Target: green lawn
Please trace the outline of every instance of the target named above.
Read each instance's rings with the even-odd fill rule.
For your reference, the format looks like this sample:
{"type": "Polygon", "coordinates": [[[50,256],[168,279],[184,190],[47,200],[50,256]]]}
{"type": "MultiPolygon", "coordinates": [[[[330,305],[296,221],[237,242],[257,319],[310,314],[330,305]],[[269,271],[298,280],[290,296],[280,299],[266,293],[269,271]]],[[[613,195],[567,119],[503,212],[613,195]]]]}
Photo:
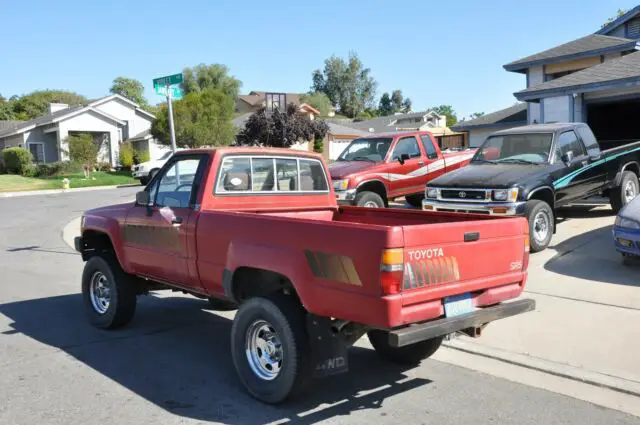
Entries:
{"type": "Polygon", "coordinates": [[[118,185],[137,183],[137,180],[133,179],[129,172],[94,172],[91,176],[90,180],[84,180],[84,175],[80,173],[63,176],[59,176],[39,178],[30,178],[14,175],[0,175],[0,192],[27,191],[32,190],[55,189],[62,189],[62,181],[66,176],[70,181],[70,188],[77,188],[97,186],[118,185]]]}

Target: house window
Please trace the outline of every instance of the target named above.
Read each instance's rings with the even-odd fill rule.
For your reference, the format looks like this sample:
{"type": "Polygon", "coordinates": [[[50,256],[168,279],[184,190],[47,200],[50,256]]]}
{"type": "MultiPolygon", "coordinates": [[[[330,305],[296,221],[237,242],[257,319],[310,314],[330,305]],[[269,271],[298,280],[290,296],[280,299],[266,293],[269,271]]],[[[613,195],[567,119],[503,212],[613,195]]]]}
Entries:
{"type": "Polygon", "coordinates": [[[286,107],[286,94],[282,93],[266,93],[266,106],[267,110],[272,111],[276,109],[284,110],[286,107]]]}
{"type": "Polygon", "coordinates": [[[45,158],[44,143],[38,142],[32,142],[28,143],[28,148],[32,155],[33,155],[34,161],[36,163],[43,163],[45,162],[45,158]]]}

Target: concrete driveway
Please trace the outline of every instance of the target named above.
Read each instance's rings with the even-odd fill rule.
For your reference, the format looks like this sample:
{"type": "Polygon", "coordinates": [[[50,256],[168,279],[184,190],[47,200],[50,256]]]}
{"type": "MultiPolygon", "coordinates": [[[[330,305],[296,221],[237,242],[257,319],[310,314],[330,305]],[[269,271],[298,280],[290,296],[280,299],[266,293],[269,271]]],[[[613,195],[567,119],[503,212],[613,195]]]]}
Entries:
{"type": "MultiPolygon", "coordinates": [[[[630,395],[554,375],[451,346],[417,368],[406,370],[380,362],[365,338],[350,352],[352,370],[346,375],[319,381],[308,398],[279,407],[264,406],[247,396],[237,380],[229,355],[228,340],[233,313],[220,314],[209,311],[204,301],[163,292],[141,298],[136,317],[128,328],[115,332],[98,331],[86,323],[78,290],[83,265],[78,255],[62,240],[63,227],[87,208],[132,200],[136,188],[120,190],[5,199],[0,199],[0,423],[14,424],[125,423],[145,424],[212,423],[239,424],[284,423],[427,423],[450,424],[472,423],[529,424],[633,424],[639,418],[600,405],[634,413],[629,400],[640,400],[630,395]]],[[[494,324],[478,342],[507,351],[520,349],[519,341],[529,341],[528,348],[545,335],[514,335],[513,331],[531,332],[529,320],[523,317],[518,324],[494,324]]],[[[538,272],[547,279],[572,279],[533,263],[544,259],[532,258],[532,276],[538,272]]],[[[532,295],[564,300],[563,295],[532,295]]],[[[542,354],[561,355],[550,349],[542,350],[542,354]]],[[[606,320],[619,317],[615,309],[606,320]]],[[[607,344],[611,332],[598,342],[607,344]]],[[[551,309],[544,309],[538,316],[545,317],[551,309]]],[[[529,287],[541,293],[546,288],[529,287]]]]}

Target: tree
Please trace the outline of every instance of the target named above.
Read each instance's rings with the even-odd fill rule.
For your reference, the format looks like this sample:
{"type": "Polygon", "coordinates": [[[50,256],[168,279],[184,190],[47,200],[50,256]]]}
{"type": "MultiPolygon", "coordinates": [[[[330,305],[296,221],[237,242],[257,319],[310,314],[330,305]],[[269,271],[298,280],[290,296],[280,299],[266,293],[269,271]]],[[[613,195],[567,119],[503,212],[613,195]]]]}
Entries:
{"type": "MultiPolygon", "coordinates": [[[[203,90],[187,93],[183,99],[173,102],[173,106],[176,142],[176,146],[194,148],[204,146],[221,146],[228,145],[232,142],[235,131],[231,122],[235,112],[235,104],[233,98],[218,89],[208,88],[203,90]]],[[[151,134],[163,144],[170,145],[170,139],[168,113],[167,105],[161,105],[151,128],[151,134]]]]}
{"type": "Polygon", "coordinates": [[[618,9],[615,15],[611,17],[610,17],[600,26],[603,27],[604,27],[623,15],[629,10],[625,9],[618,9]]]}
{"type": "Polygon", "coordinates": [[[192,68],[184,68],[183,73],[183,80],[182,87],[185,93],[199,92],[208,89],[216,89],[235,100],[239,93],[240,88],[242,85],[241,81],[237,79],[233,76],[229,75],[229,68],[222,64],[213,64],[209,65],[203,64],[199,64],[192,68]]]}
{"type": "Polygon", "coordinates": [[[70,159],[75,162],[82,163],[85,173],[85,178],[88,178],[90,174],[90,170],[94,168],[97,162],[97,155],[100,147],[94,142],[92,136],[89,134],[79,134],[75,135],[71,135],[67,136],[66,141],[68,145],[70,159]]]}
{"type": "Polygon", "coordinates": [[[394,113],[402,110],[403,102],[403,96],[401,90],[397,89],[392,92],[391,99],[393,109],[394,113]]]}
{"type": "Polygon", "coordinates": [[[435,107],[430,108],[428,111],[432,111],[437,113],[441,115],[446,115],[446,124],[448,128],[456,124],[458,120],[456,114],[451,105],[440,105],[435,107]]]}
{"type": "Polygon", "coordinates": [[[290,103],[284,111],[276,110],[270,113],[263,107],[249,117],[244,127],[238,134],[236,138],[238,145],[281,147],[289,147],[300,140],[313,141],[324,138],[329,130],[328,124],[321,120],[311,120],[306,116],[299,113],[298,107],[290,103]]]}
{"type": "Polygon", "coordinates": [[[469,119],[475,119],[480,117],[486,114],[483,112],[475,112],[469,115],[469,119]]]}
{"type": "Polygon", "coordinates": [[[64,103],[72,106],[87,103],[87,98],[74,92],[59,90],[38,90],[22,96],[13,96],[6,102],[1,104],[5,106],[0,109],[0,119],[30,120],[48,114],[49,103],[64,103]]]}
{"type": "Polygon", "coordinates": [[[319,92],[315,92],[301,95],[300,98],[301,103],[306,103],[319,110],[322,116],[327,116],[332,109],[332,105],[330,100],[325,93],[319,92]]]}
{"type": "Polygon", "coordinates": [[[118,77],[113,80],[112,85],[109,91],[113,94],[118,94],[136,103],[145,109],[148,103],[144,95],[144,85],[138,80],[126,77],[118,77]]]}
{"type": "Polygon", "coordinates": [[[377,83],[371,75],[371,70],[364,67],[361,61],[355,52],[350,52],[347,61],[334,55],[325,60],[324,71],[314,70],[312,76],[313,83],[311,91],[325,93],[333,105],[339,106],[341,113],[350,117],[356,117],[358,113],[370,107],[374,107],[374,103],[377,83]]]}
{"type": "Polygon", "coordinates": [[[385,92],[381,97],[378,108],[380,115],[384,116],[391,115],[393,112],[393,107],[391,98],[387,92],[385,92]]]}
{"type": "Polygon", "coordinates": [[[402,112],[405,113],[410,113],[412,110],[412,102],[410,98],[407,98],[403,101],[402,106],[402,112]]]}

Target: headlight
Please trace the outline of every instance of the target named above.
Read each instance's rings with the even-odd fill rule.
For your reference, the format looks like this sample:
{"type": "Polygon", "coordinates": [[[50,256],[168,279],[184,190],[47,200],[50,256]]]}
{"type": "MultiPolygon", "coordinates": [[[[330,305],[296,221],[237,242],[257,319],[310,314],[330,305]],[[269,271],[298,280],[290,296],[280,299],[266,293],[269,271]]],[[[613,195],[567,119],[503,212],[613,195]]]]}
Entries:
{"type": "Polygon", "coordinates": [[[337,180],[333,182],[334,190],[342,191],[347,190],[347,189],[349,185],[349,180],[347,179],[343,179],[341,180],[337,180]]]}
{"type": "Polygon", "coordinates": [[[615,220],[615,226],[631,229],[640,229],[640,224],[638,221],[632,220],[632,219],[619,216],[617,216],[615,220]]]}
{"type": "Polygon", "coordinates": [[[426,197],[429,198],[436,199],[438,195],[438,190],[439,189],[435,188],[428,187],[426,191],[426,197]]]}
{"type": "Polygon", "coordinates": [[[509,189],[498,189],[492,191],[492,199],[496,201],[503,201],[514,202],[517,200],[519,189],[517,188],[513,188],[509,189]]]}

